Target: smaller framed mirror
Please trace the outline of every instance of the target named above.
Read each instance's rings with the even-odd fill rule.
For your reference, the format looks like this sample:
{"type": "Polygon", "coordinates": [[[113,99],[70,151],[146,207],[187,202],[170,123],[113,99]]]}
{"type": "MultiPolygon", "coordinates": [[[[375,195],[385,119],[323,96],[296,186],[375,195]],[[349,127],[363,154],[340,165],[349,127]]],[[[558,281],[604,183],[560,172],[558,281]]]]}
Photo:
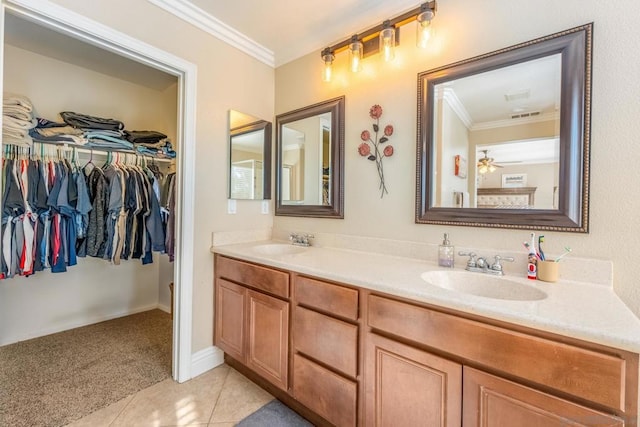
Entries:
{"type": "Polygon", "coordinates": [[[276,215],[289,216],[343,218],[344,196],[343,192],[344,148],[344,109],[345,101],[343,96],[276,116],[276,215]]]}
{"type": "Polygon", "coordinates": [[[228,197],[232,199],[262,200],[271,198],[271,156],[272,146],[271,141],[272,127],[271,123],[231,109],[229,115],[229,166],[228,170],[229,182],[228,197]]]}

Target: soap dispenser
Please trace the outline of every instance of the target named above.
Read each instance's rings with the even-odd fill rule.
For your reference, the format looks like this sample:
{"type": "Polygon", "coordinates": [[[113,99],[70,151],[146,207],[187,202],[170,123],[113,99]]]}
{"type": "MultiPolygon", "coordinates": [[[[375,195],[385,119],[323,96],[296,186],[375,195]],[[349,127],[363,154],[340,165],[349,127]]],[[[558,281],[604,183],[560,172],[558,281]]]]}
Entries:
{"type": "Polygon", "coordinates": [[[444,239],[441,245],[439,245],[438,258],[438,264],[440,267],[453,268],[454,266],[454,260],[455,250],[454,246],[450,242],[448,233],[444,233],[444,239]]]}

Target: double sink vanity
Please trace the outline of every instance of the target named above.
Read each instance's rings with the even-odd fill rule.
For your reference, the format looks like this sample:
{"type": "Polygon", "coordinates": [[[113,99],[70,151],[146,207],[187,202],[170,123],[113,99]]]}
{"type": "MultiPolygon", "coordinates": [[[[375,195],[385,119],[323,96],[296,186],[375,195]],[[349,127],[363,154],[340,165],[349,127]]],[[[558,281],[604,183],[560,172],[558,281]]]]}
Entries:
{"type": "Polygon", "coordinates": [[[298,247],[275,240],[215,246],[215,344],[226,353],[225,360],[317,425],[357,426],[436,426],[516,425],[521,426],[578,425],[636,425],[638,409],[638,354],[640,350],[640,323],[608,286],[563,280],[550,284],[509,275],[498,277],[456,269],[444,270],[423,260],[329,247],[298,247]]]}

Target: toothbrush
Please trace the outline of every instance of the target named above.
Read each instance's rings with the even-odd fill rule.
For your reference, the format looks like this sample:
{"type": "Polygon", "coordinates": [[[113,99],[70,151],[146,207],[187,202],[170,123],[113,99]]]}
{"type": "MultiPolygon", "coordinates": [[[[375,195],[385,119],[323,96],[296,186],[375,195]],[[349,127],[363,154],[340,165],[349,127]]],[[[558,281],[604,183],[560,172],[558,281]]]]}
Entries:
{"type": "Polygon", "coordinates": [[[542,245],[541,247],[542,242],[544,242],[544,235],[540,235],[538,238],[538,252],[542,261],[545,261],[546,259],[546,258],[542,249],[542,245]]]}
{"type": "Polygon", "coordinates": [[[531,246],[530,243],[525,241],[526,242],[523,242],[524,247],[527,249],[529,255],[533,255],[538,259],[540,259],[540,255],[537,252],[535,248],[536,247],[531,246]]]}
{"type": "Polygon", "coordinates": [[[542,258],[540,254],[536,251],[535,244],[535,234],[536,233],[532,232],[530,234],[531,243],[530,241],[530,253],[534,255],[539,259],[542,260],[542,258]]]}
{"type": "Polygon", "coordinates": [[[557,258],[556,258],[555,262],[559,262],[561,258],[562,258],[571,252],[572,252],[572,249],[569,247],[567,246],[563,249],[565,249],[565,252],[557,258]]]}

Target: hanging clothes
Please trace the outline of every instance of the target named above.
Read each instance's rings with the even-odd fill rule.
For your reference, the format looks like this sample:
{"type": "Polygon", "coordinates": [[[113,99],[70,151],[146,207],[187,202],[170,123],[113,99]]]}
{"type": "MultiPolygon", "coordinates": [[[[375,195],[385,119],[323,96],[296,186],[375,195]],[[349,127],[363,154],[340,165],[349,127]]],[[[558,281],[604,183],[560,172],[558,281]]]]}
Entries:
{"type": "Polygon", "coordinates": [[[163,207],[166,212],[165,229],[165,249],[170,261],[174,262],[175,244],[175,206],[176,184],[176,173],[172,173],[168,175],[162,190],[161,200],[163,207]]]}
{"type": "Polygon", "coordinates": [[[153,262],[152,252],[165,252],[165,230],[158,197],[159,180],[149,168],[108,161],[105,167],[79,168],[75,160],[42,158],[12,155],[3,159],[2,166],[3,178],[0,237],[0,278],[8,278],[17,275],[27,276],[46,269],[56,273],[67,271],[68,267],[75,265],[78,257],[90,256],[106,259],[118,266],[122,259],[139,258],[144,265],[153,262]]]}

